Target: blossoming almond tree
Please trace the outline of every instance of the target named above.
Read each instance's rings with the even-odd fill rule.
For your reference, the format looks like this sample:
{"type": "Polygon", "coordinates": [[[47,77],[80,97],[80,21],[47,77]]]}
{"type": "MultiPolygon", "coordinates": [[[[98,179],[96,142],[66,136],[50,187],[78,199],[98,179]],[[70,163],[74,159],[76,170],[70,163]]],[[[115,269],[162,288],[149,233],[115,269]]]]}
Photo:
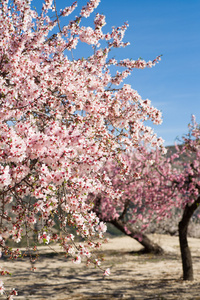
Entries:
{"type": "Polygon", "coordinates": [[[164,250],[158,245],[150,240],[144,232],[152,222],[157,222],[161,220],[165,217],[171,215],[171,209],[175,204],[173,197],[174,195],[174,189],[169,190],[170,182],[172,171],[171,165],[162,154],[159,149],[151,149],[143,145],[140,146],[140,147],[129,153],[124,153],[124,159],[128,168],[126,175],[122,176],[120,168],[114,160],[110,160],[103,169],[111,180],[114,187],[119,189],[122,193],[120,200],[116,201],[106,196],[106,194],[92,195],[94,199],[94,210],[102,221],[111,223],[113,225],[125,234],[137,240],[144,247],[144,251],[153,253],[162,254],[164,250]]]}
{"type": "MultiPolygon", "coordinates": [[[[183,280],[194,280],[192,258],[190,250],[187,239],[188,227],[189,223],[191,219],[197,211],[199,207],[200,201],[200,125],[196,121],[194,116],[192,116],[192,120],[189,126],[189,131],[187,135],[183,136],[183,143],[181,147],[177,147],[176,153],[177,157],[184,157],[184,161],[182,164],[180,158],[176,163],[177,169],[179,168],[181,171],[179,176],[175,182],[174,180],[174,185],[176,185],[177,190],[180,203],[180,206],[183,210],[183,214],[178,226],[179,232],[179,238],[182,261],[183,273],[183,280]]],[[[199,218],[198,213],[195,217],[199,218]]]]}
{"type": "Polygon", "coordinates": [[[170,162],[172,169],[166,172],[159,170],[160,173],[168,186],[168,200],[166,206],[169,210],[171,205],[173,209],[173,201],[176,208],[182,209],[182,215],[178,225],[179,239],[182,262],[183,274],[183,280],[193,280],[194,278],[191,252],[189,247],[187,237],[189,223],[194,214],[198,221],[199,216],[197,210],[199,208],[200,200],[200,130],[200,126],[196,121],[194,116],[192,116],[192,120],[189,126],[189,130],[188,134],[182,137],[182,142],[181,146],[176,146],[176,152],[163,161],[163,166],[170,162]],[[173,191],[173,194],[169,194],[173,191]]]}
{"type": "MultiPolygon", "coordinates": [[[[126,173],[127,166],[122,153],[138,147],[140,140],[163,149],[162,140],[157,138],[152,129],[144,125],[144,121],[150,119],[156,124],[161,124],[161,113],[151,105],[149,100],[142,100],[136,91],[123,82],[134,68],[152,67],[159,61],[160,57],[148,62],[139,59],[135,61],[127,59],[118,61],[109,57],[111,49],[127,46],[122,40],[128,24],[112,29],[111,33],[103,33],[102,28],[105,24],[105,16],[96,13],[93,28],[82,26],[82,21],[89,16],[99,4],[100,0],[90,0],[79,11],[79,15],[62,27],[60,21],[70,15],[78,7],[78,1],[58,12],[52,0],[44,1],[40,15],[32,8],[34,2],[22,0],[1,0],[0,5],[0,199],[0,248],[12,257],[20,256],[20,250],[15,251],[7,247],[6,240],[11,237],[17,244],[25,236],[27,240],[27,251],[30,251],[29,238],[32,231],[37,235],[39,243],[59,242],[68,255],[73,257],[74,262],[79,263],[83,257],[89,263],[100,265],[100,261],[92,256],[90,249],[99,247],[100,243],[94,241],[95,236],[101,238],[107,227],[92,211],[92,204],[87,201],[88,193],[105,192],[110,199],[117,200],[121,193],[113,187],[108,176],[100,170],[110,158],[115,160],[122,171],[126,173]],[[77,47],[78,42],[86,43],[94,48],[94,53],[87,58],[69,59],[70,52],[77,47]],[[85,243],[76,244],[73,235],[67,230],[68,226],[75,227],[78,234],[85,239],[85,243]],[[62,237],[53,232],[55,215],[63,232],[62,237]],[[55,19],[49,18],[49,12],[54,9],[55,19]],[[115,75],[110,69],[115,65],[117,69],[115,75]]],[[[12,298],[17,292],[14,290],[6,296],[12,298]]],[[[0,293],[6,293],[2,282],[0,293]]],[[[105,276],[110,272],[106,269],[105,276]]]]}
{"type": "Polygon", "coordinates": [[[120,169],[114,160],[108,162],[104,168],[112,182],[113,186],[117,187],[123,192],[119,200],[111,199],[105,194],[93,195],[94,199],[94,209],[101,220],[111,223],[124,233],[136,239],[144,246],[147,251],[162,252],[159,246],[150,241],[143,232],[153,222],[158,222],[166,218],[170,218],[174,209],[183,213],[178,226],[181,255],[182,259],[183,275],[183,280],[193,280],[193,270],[191,253],[188,245],[187,234],[189,222],[194,213],[198,209],[200,202],[200,158],[200,127],[193,116],[192,122],[189,126],[189,134],[183,137],[183,142],[181,146],[176,146],[176,153],[163,156],[160,151],[149,149],[144,147],[136,149],[133,153],[125,154],[124,158],[127,162],[128,170],[125,176],[122,177],[120,169]]]}

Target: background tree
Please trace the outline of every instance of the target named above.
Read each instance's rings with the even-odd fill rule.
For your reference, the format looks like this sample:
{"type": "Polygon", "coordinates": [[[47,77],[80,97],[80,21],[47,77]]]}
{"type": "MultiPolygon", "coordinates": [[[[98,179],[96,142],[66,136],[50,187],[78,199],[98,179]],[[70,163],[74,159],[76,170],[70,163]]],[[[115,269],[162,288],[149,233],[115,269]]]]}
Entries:
{"type": "Polygon", "coordinates": [[[163,250],[161,247],[149,239],[145,233],[145,230],[154,222],[158,222],[167,216],[171,216],[171,207],[175,205],[174,199],[169,202],[168,197],[172,199],[175,191],[171,189],[169,194],[169,188],[166,184],[166,175],[169,181],[171,174],[171,165],[158,149],[154,150],[142,145],[137,149],[125,155],[124,158],[128,166],[128,173],[123,177],[120,168],[115,161],[109,161],[104,168],[104,170],[108,175],[111,178],[113,186],[121,191],[121,195],[120,200],[113,200],[102,193],[97,196],[94,196],[94,209],[95,211],[102,221],[111,223],[113,225],[125,234],[132,237],[142,244],[145,252],[149,252],[162,254],[163,250]]]}
{"type": "MultiPolygon", "coordinates": [[[[177,147],[177,156],[184,157],[185,162],[183,163],[183,167],[180,166],[181,160],[177,161],[177,168],[180,167],[181,169],[181,173],[176,184],[178,190],[181,206],[183,209],[183,214],[181,219],[179,223],[179,237],[181,254],[182,258],[183,272],[183,276],[184,280],[193,280],[193,269],[191,252],[189,247],[187,238],[188,230],[188,226],[191,219],[195,212],[198,208],[200,203],[200,127],[195,120],[195,118],[193,115],[191,124],[189,124],[189,133],[183,137],[183,143],[181,147],[177,147]]],[[[198,217],[198,214],[195,215],[198,217]]]]}
{"type": "MultiPolygon", "coordinates": [[[[30,251],[29,238],[32,231],[37,237],[39,243],[47,244],[52,241],[59,242],[68,255],[73,256],[74,262],[79,263],[83,257],[87,262],[100,266],[100,261],[91,255],[90,249],[97,247],[101,244],[94,241],[94,237],[102,238],[102,234],[106,231],[106,226],[92,211],[92,204],[87,201],[89,191],[95,194],[102,190],[112,200],[119,198],[118,190],[114,189],[108,176],[101,172],[103,166],[111,158],[117,162],[123,172],[126,173],[127,167],[122,153],[138,146],[141,139],[151,145],[163,148],[161,139],[158,139],[151,129],[143,124],[145,120],[150,119],[156,124],[161,123],[161,113],[151,105],[149,100],[142,100],[136,91],[123,82],[134,68],[152,67],[159,61],[160,57],[148,62],[139,59],[135,61],[127,59],[118,61],[109,56],[112,49],[127,46],[122,40],[128,24],[112,29],[110,33],[103,33],[102,28],[105,24],[105,16],[96,13],[93,28],[81,25],[99,4],[99,0],[91,0],[80,10],[78,16],[62,27],[60,20],[71,14],[77,6],[77,1],[59,12],[56,9],[56,2],[51,0],[44,1],[40,15],[32,7],[35,1],[7,0],[0,2],[0,200],[0,245],[3,251],[15,257],[20,255],[20,251],[13,251],[7,247],[6,242],[10,236],[17,244],[24,236],[27,240],[27,251],[30,251]],[[79,41],[90,45],[94,51],[88,58],[69,59],[68,55],[77,45],[79,41]],[[74,243],[74,235],[69,232],[66,226],[75,227],[78,235],[85,239],[85,243],[79,244],[74,243]],[[62,237],[53,232],[55,215],[63,233],[62,237]],[[122,71],[111,72],[113,66],[122,71]],[[53,8],[55,17],[49,17],[53,8]]],[[[4,293],[3,284],[0,293],[4,293]]],[[[14,291],[8,297],[13,297],[14,291]]]]}
{"type": "Polygon", "coordinates": [[[162,155],[161,151],[149,149],[143,146],[129,154],[125,154],[125,159],[129,168],[125,178],[121,176],[121,172],[117,165],[114,161],[109,161],[104,169],[112,181],[113,186],[120,189],[121,193],[120,200],[112,200],[102,193],[94,198],[94,209],[102,220],[111,223],[124,233],[136,239],[143,244],[147,251],[162,251],[159,247],[150,241],[146,239],[146,235],[142,232],[150,226],[152,222],[159,222],[165,218],[169,218],[169,222],[174,210],[178,211],[179,215],[183,212],[178,228],[184,280],[193,280],[193,273],[191,253],[188,245],[187,236],[189,222],[194,213],[198,208],[200,200],[199,194],[200,194],[200,128],[193,117],[192,124],[189,125],[189,134],[183,137],[183,142],[180,147],[176,146],[176,150],[174,154],[162,155]]]}

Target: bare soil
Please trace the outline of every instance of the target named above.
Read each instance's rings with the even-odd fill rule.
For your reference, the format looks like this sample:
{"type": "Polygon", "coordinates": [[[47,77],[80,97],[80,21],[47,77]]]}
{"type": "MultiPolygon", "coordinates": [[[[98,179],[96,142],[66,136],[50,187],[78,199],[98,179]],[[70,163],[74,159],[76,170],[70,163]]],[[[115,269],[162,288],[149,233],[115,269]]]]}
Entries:
{"type": "MultiPolygon", "coordinates": [[[[157,256],[146,254],[137,254],[141,247],[136,241],[128,237],[119,237],[110,239],[109,243],[103,245],[102,250],[100,254],[104,256],[104,268],[111,267],[111,276],[104,278],[99,270],[91,266],[87,267],[83,264],[75,265],[71,260],[60,253],[56,254],[50,248],[48,251],[43,248],[40,249],[41,254],[35,264],[36,270],[32,273],[30,262],[28,258],[19,259],[14,262],[4,258],[1,259],[1,265],[12,272],[12,276],[3,277],[6,288],[16,287],[18,294],[17,300],[42,300],[47,299],[68,300],[72,299],[77,300],[90,300],[105,299],[109,300],[118,299],[129,299],[133,300],[138,299],[166,300],[167,299],[174,300],[181,299],[200,300],[200,239],[193,238],[189,238],[189,243],[191,248],[193,260],[195,280],[191,282],[182,280],[182,269],[178,239],[178,237],[173,237],[166,235],[158,235],[154,234],[149,237],[162,246],[165,250],[165,254],[161,256],[157,256]]],[[[55,251],[60,252],[59,246],[55,246],[55,251]]]]}

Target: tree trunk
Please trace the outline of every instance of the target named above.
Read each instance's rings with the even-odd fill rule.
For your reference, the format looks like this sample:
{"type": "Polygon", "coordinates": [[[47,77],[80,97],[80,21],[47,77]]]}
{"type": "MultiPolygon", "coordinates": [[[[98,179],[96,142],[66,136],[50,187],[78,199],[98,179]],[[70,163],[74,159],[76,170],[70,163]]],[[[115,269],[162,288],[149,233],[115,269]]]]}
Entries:
{"type": "Polygon", "coordinates": [[[144,248],[144,250],[146,253],[163,254],[164,252],[162,248],[157,244],[153,242],[144,234],[139,231],[135,230],[130,226],[128,226],[121,221],[122,220],[115,220],[117,219],[110,221],[109,222],[122,232],[127,235],[133,238],[139,242],[144,248]],[[127,227],[128,231],[126,229],[127,227]]]}
{"type": "Polygon", "coordinates": [[[198,198],[193,204],[189,205],[187,204],[185,207],[181,221],[179,223],[179,239],[181,255],[182,260],[183,276],[183,280],[188,280],[192,281],[194,279],[193,275],[193,271],[192,258],[190,250],[187,239],[187,234],[189,222],[194,212],[197,208],[200,201],[200,197],[198,197],[198,198]]]}

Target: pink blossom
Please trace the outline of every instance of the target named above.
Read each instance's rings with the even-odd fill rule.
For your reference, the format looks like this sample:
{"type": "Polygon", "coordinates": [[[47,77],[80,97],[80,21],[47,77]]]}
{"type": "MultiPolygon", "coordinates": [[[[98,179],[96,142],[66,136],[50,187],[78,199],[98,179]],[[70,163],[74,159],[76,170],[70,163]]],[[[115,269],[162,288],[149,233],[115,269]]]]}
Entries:
{"type": "Polygon", "coordinates": [[[81,262],[81,257],[78,255],[77,255],[73,258],[73,262],[76,264],[80,264],[81,262]]]}
{"type": "Polygon", "coordinates": [[[109,276],[110,274],[110,268],[107,268],[104,273],[103,275],[105,276],[109,276]]]}
{"type": "Polygon", "coordinates": [[[0,281],[0,295],[3,295],[4,293],[4,289],[5,291],[4,285],[2,281],[0,281]]]}

